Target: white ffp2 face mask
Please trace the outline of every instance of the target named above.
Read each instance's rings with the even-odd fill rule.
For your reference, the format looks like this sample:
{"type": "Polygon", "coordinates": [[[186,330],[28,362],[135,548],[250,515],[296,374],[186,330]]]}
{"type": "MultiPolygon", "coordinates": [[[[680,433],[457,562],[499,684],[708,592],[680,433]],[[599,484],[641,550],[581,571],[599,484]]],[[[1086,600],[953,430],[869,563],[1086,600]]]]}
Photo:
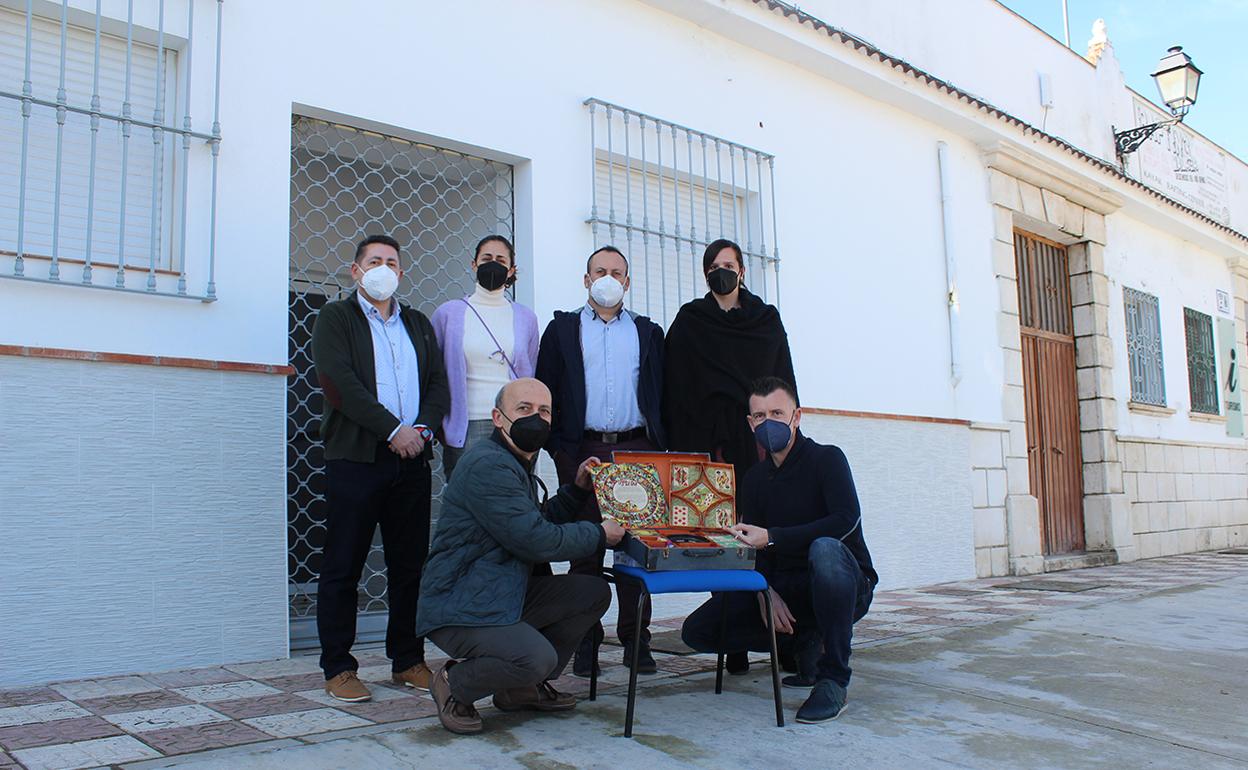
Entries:
{"type": "Polygon", "coordinates": [[[602,308],[613,308],[621,303],[624,295],[624,288],[621,282],[612,276],[606,275],[594,280],[590,288],[590,297],[602,308]]]}
{"type": "Polygon", "coordinates": [[[384,265],[378,265],[366,271],[360,281],[361,286],[369,297],[382,302],[388,300],[397,289],[399,281],[398,275],[390,268],[384,265]]]}

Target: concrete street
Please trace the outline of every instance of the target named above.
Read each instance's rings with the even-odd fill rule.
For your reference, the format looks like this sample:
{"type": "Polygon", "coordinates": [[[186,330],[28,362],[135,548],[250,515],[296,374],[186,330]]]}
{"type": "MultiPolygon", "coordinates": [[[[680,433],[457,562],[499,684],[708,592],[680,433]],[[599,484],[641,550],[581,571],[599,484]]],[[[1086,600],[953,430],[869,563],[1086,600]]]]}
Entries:
{"type": "Polygon", "coordinates": [[[509,715],[486,710],[486,733],[477,737],[453,737],[431,718],[404,729],[382,726],[137,763],[126,767],[234,768],[565,767],[929,767],[1021,768],[1150,767],[1248,768],[1248,556],[1223,555],[1216,558],[1240,560],[1246,567],[1216,580],[1148,591],[1084,606],[1063,606],[993,622],[868,643],[855,652],[849,708],[838,721],[818,726],[798,725],[791,720],[806,691],[784,690],[787,727],[775,728],[768,677],[758,663],[746,677],[727,677],[724,695],[713,695],[713,672],[649,682],[639,696],[635,740],[622,738],[625,692],[617,686],[568,715],[509,715]]]}

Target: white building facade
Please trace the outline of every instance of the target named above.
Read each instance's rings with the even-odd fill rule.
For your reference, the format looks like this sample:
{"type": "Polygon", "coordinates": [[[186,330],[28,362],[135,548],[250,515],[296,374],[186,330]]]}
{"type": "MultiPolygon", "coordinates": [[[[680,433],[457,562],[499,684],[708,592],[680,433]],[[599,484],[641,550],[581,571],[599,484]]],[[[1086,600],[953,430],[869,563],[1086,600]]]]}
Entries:
{"type": "MultiPolygon", "coordinates": [[[[1248,458],[1237,386],[1248,374],[1248,165],[1182,125],[1161,132],[1120,166],[1112,132],[1166,116],[1126,87],[1107,40],[1077,55],[992,0],[965,2],[954,19],[917,0],[851,4],[823,0],[796,7],[765,0],[580,0],[381,3],[100,0],[0,0],[0,649],[0,685],[281,657],[314,640],[315,584],[324,517],[315,391],[306,347],[316,309],[348,287],[352,246],[367,233],[390,232],[405,245],[401,297],[425,312],[471,289],[471,246],[492,231],[514,239],[520,272],[516,296],[542,318],[584,302],[583,261],[596,244],[612,242],[632,257],[631,306],[665,325],[680,304],[706,291],[698,275],[702,245],[720,235],[739,241],[749,256],[749,285],[779,307],[789,332],[809,436],[844,448],[857,478],[866,536],[886,588],[1248,545],[1248,458]]],[[[384,627],[384,569],[376,553],[362,591],[361,636],[384,627]]]]}

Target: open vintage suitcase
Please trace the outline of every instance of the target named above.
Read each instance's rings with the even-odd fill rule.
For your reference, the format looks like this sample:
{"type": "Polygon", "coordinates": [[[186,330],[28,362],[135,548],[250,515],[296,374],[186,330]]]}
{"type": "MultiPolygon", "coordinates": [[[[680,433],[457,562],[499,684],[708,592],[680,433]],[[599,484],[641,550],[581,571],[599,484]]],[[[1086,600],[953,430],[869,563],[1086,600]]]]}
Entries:
{"type": "Polygon", "coordinates": [[[654,571],[708,569],[753,569],[756,552],[724,530],[736,521],[735,478],[732,465],[711,462],[705,453],[613,452],[613,463],[593,467],[594,489],[603,516],[614,518],[630,531],[616,548],[615,562],[654,571]]]}

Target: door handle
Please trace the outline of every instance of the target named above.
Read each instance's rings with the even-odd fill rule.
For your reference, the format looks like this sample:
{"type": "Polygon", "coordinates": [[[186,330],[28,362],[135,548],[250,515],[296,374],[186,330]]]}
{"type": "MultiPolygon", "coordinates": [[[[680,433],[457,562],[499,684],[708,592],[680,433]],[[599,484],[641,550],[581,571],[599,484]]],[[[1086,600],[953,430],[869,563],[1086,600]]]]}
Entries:
{"type": "Polygon", "coordinates": [[[1063,453],[1061,449],[1055,446],[1054,446],[1050,448],[1053,452],[1059,455],[1063,455],[1063,453]]]}
{"type": "Polygon", "coordinates": [[[681,554],[688,558],[712,558],[721,556],[726,552],[721,548],[702,548],[698,549],[680,549],[681,554]]]}

